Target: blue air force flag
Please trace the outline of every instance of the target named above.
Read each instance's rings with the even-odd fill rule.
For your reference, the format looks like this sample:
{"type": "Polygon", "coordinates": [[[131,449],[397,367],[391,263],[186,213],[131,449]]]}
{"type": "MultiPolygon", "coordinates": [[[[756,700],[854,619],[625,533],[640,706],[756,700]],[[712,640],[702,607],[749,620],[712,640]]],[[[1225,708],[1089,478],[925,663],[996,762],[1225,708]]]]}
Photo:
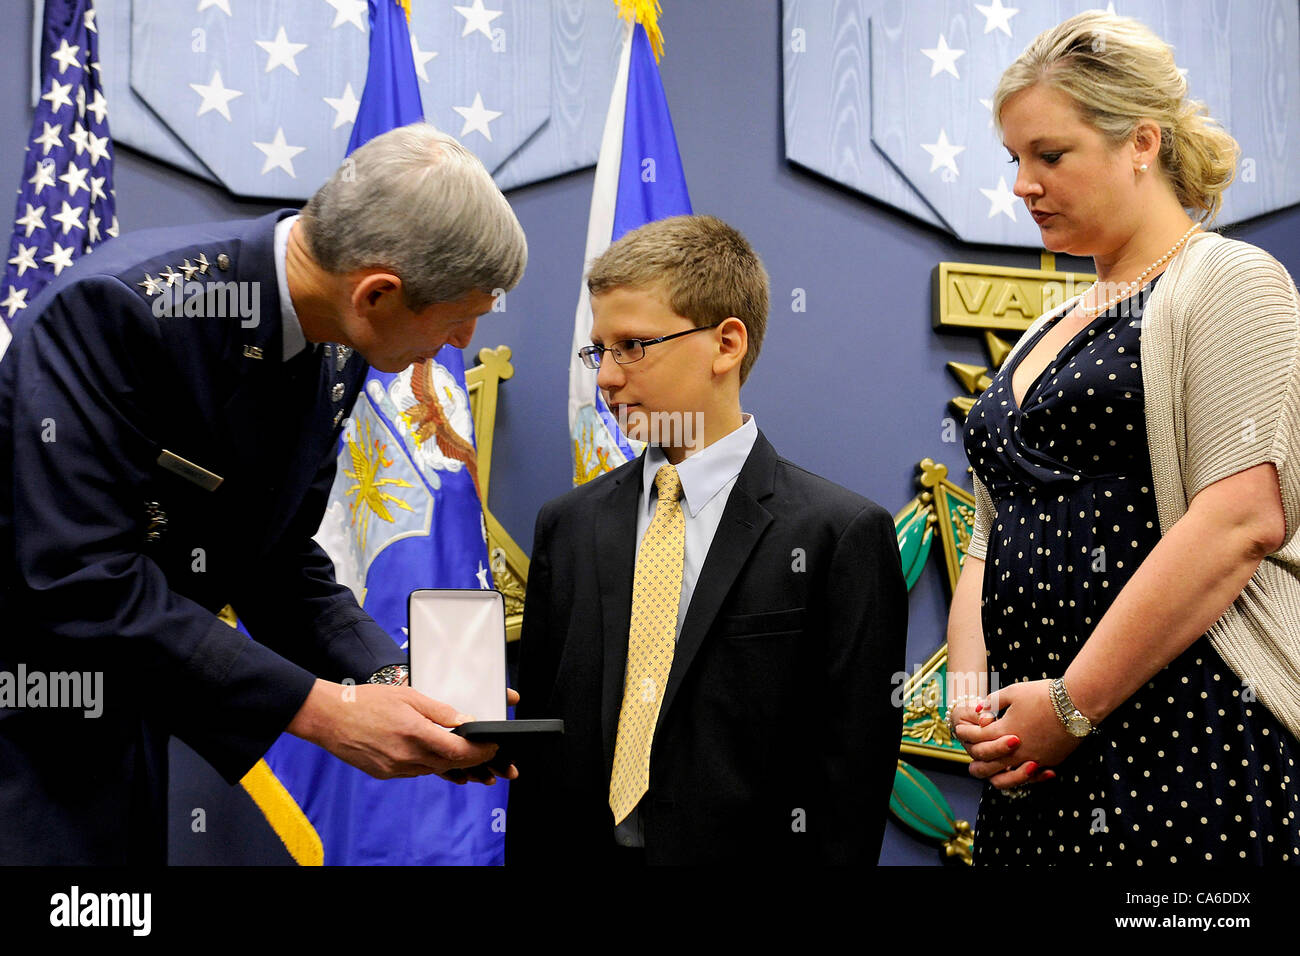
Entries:
{"type": "MultiPolygon", "coordinates": [[[[405,647],[407,627],[407,594],[418,588],[491,588],[482,512],[478,504],[473,428],[460,350],[449,347],[397,374],[371,371],[342,436],[335,481],[317,539],[333,560],[338,581],[352,588],[365,610],[405,647]]],[[[317,831],[326,865],[480,865],[502,863],[507,784],[458,786],[435,776],[379,781],[314,746],[287,734],[267,753],[266,762],[317,831]]]]}
{"type": "MultiPolygon", "coordinates": [[[[645,27],[629,21],[625,28],[623,43],[596,169],[586,242],[585,266],[589,264],[625,233],[650,221],[693,212],[660,75],[645,27]]],[[[637,456],[639,452],[620,431],[596,384],[596,373],[584,367],[576,351],[590,342],[592,313],[584,275],[575,317],[569,384],[569,421],[574,459],[574,484],[581,484],[637,456]]]]}
{"type": "MultiPolygon", "coordinates": [[[[431,360],[423,360],[399,373],[370,372],[340,440],[335,479],[317,540],[334,561],[337,580],[352,588],[361,606],[404,648],[406,644],[408,594],[418,588],[492,588],[480,500],[473,429],[461,351],[448,344],[431,360]]],[[[379,781],[298,738],[284,735],[266,755],[266,764],[305,816],[324,864],[498,864],[502,862],[507,784],[458,786],[435,776],[379,781]]],[[[405,14],[395,0],[370,0],[371,60],[355,128],[371,135],[423,119],[405,14]]],[[[264,806],[273,825],[286,818],[302,832],[301,816],[277,815],[264,806]]]]}

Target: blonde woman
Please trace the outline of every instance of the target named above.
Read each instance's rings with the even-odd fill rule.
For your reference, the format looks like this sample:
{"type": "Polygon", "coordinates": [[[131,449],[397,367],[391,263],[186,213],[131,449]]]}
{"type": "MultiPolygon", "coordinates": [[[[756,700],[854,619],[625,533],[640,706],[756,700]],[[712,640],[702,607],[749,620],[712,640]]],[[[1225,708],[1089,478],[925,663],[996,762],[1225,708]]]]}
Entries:
{"type": "Polygon", "coordinates": [[[969,414],[964,443],[976,477],[977,519],[966,563],[954,595],[948,633],[951,672],[999,679],[1000,692],[956,700],[949,716],[985,787],[976,828],[977,863],[1297,863],[1300,859],[1300,545],[1300,479],[1287,460],[1300,417],[1300,316],[1294,284],[1284,268],[1260,249],[1207,232],[1235,170],[1237,143],[1189,99],[1169,47],[1137,21],[1094,12],[1080,15],[1037,37],[1002,77],[993,104],[999,132],[1018,170],[1014,192],[1026,202],[1048,250],[1093,257],[1098,284],[1031,326],[969,414]]]}

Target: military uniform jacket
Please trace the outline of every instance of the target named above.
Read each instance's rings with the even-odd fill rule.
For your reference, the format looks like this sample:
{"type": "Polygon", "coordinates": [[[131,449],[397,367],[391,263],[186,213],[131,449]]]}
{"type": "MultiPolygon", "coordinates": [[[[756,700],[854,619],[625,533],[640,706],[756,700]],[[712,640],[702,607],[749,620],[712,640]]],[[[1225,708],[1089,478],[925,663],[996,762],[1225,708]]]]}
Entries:
{"type": "Polygon", "coordinates": [[[256,220],[141,232],[107,243],[52,283],[13,323],[14,338],[0,365],[0,461],[0,532],[0,672],[102,672],[102,714],[34,705],[0,707],[0,862],[80,863],[161,862],[165,855],[166,737],[178,735],[233,784],[266,752],[303,703],[315,678],[360,680],[404,655],[334,578],[331,562],[313,540],[332,484],[337,436],[366,374],[362,357],[314,347],[285,363],[272,233],[286,210],[256,220]],[[215,490],[158,463],[189,461],[223,479],[215,490]],[[255,639],[251,641],[215,616],[229,602],[255,639]]]}

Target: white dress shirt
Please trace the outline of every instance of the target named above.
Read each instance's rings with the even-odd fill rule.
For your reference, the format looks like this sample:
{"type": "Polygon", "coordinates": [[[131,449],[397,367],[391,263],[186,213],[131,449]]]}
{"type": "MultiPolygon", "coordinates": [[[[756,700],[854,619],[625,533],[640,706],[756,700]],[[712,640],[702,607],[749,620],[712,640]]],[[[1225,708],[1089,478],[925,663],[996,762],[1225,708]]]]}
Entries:
{"type": "MultiPolygon", "coordinates": [[[[685,543],[681,594],[678,608],[677,633],[679,637],[694,589],[731,492],[758,436],[754,417],[746,414],[740,427],[698,452],[685,458],[676,468],[682,487],[682,509],[685,522],[685,543]]],[[[656,473],[668,460],[661,446],[649,446],[643,460],[641,507],[637,517],[638,551],[656,511],[657,493],[654,484],[656,473]]]]}
{"type": "MultiPolygon", "coordinates": [[[[757,425],[752,415],[745,414],[740,427],[698,452],[685,458],[676,468],[682,487],[682,507],[685,534],[682,585],[678,609],[676,635],[679,639],[695,587],[733,488],[757,438],[757,425]]],[[[640,545],[652,521],[657,505],[657,493],[654,483],[658,469],[669,461],[660,446],[649,446],[643,459],[642,491],[638,506],[636,539],[639,560],[640,545]]],[[[639,805],[615,829],[615,840],[621,846],[644,847],[639,805]]]]}
{"type": "Polygon", "coordinates": [[[300,218],[297,214],[280,220],[276,225],[274,232],[274,257],[282,320],[283,361],[287,361],[307,347],[307,342],[292,302],[287,282],[287,248],[289,233],[294,223],[300,218]]]}

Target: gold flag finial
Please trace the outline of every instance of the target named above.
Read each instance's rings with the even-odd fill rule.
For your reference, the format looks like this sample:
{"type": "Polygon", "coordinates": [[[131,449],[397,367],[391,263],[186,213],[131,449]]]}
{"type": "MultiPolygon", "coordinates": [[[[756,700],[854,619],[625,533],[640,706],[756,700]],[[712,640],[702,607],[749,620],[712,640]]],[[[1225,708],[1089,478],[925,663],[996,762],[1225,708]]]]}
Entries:
{"type": "Polygon", "coordinates": [[[616,0],[621,19],[641,24],[645,29],[655,55],[657,64],[663,54],[663,37],[658,21],[661,11],[659,0],[616,0]]]}

